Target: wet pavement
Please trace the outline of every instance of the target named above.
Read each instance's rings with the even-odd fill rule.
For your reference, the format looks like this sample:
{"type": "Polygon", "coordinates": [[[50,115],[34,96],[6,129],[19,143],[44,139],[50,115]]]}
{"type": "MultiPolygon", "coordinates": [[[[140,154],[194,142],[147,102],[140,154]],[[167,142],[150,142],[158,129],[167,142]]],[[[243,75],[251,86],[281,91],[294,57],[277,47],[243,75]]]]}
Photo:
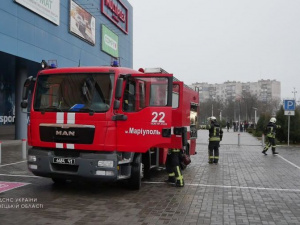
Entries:
{"type": "Polygon", "coordinates": [[[273,156],[270,149],[267,156],[262,155],[262,142],[246,133],[224,132],[224,136],[220,150],[220,161],[218,165],[208,165],[207,147],[208,141],[208,130],[198,130],[197,149],[198,154],[192,157],[192,162],[184,172],[185,188],[177,188],[163,182],[167,176],[165,170],[154,171],[150,180],[144,180],[139,191],[128,190],[123,183],[103,184],[73,182],[62,186],[52,184],[51,179],[36,177],[27,170],[26,161],[22,160],[21,141],[2,141],[2,163],[0,167],[0,224],[72,224],[76,225],[101,224],[107,225],[122,224],[138,225],[171,224],[215,224],[278,224],[283,225],[300,224],[300,147],[278,146],[279,156],[273,156]],[[238,135],[240,139],[240,146],[238,146],[238,135]]]}

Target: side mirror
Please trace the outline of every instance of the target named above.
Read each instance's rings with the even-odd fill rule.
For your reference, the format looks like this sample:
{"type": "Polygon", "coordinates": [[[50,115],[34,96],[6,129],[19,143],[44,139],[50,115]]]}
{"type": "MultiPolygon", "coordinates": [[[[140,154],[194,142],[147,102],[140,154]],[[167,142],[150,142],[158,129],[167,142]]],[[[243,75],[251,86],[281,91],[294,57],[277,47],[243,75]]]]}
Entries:
{"type": "Polygon", "coordinates": [[[21,103],[21,108],[27,108],[28,106],[28,101],[26,100],[22,100],[21,103]]]}
{"type": "Polygon", "coordinates": [[[28,98],[29,90],[29,86],[27,87],[25,87],[25,84],[23,88],[22,99],[25,100],[28,98]]]}
{"type": "Polygon", "coordinates": [[[24,83],[22,97],[23,100],[27,100],[28,99],[28,95],[30,87],[33,82],[35,82],[35,79],[31,76],[29,77],[28,77],[24,83]]]}
{"type": "Polygon", "coordinates": [[[24,83],[22,95],[21,108],[27,108],[28,106],[28,97],[29,91],[31,84],[35,82],[36,79],[31,76],[29,77],[28,77],[24,83]]]}
{"type": "Polygon", "coordinates": [[[116,99],[120,99],[122,96],[123,79],[124,78],[118,78],[116,84],[115,97],[116,99]]]}
{"type": "Polygon", "coordinates": [[[113,108],[114,110],[118,110],[120,107],[120,101],[116,99],[115,99],[113,108]]]}

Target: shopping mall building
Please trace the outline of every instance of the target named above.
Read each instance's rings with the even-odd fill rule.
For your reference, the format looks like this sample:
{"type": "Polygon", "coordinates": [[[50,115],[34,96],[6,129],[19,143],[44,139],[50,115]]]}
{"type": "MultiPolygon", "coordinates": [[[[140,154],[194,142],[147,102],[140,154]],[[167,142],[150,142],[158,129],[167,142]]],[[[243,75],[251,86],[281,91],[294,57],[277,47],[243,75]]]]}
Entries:
{"type": "Polygon", "coordinates": [[[27,76],[35,76],[41,68],[41,61],[45,60],[59,67],[110,65],[114,59],[118,59],[122,67],[133,67],[133,26],[132,7],[127,0],[5,0],[0,3],[0,117],[0,140],[26,138],[26,128],[28,113],[20,108],[22,88],[27,76]]]}

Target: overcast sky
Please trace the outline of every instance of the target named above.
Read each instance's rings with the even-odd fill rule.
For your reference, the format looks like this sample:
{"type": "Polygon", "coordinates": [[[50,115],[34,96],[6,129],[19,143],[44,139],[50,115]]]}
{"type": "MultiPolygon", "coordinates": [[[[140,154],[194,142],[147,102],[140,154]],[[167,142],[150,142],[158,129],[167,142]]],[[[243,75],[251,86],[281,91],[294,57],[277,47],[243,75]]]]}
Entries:
{"type": "Polygon", "coordinates": [[[152,67],[161,67],[189,85],[195,82],[220,83],[227,81],[255,82],[261,79],[275,79],[281,82],[281,98],[294,98],[293,92],[295,87],[297,92],[296,98],[300,100],[300,0],[175,0],[129,0],[133,8],[133,57],[134,69],[152,67]]]}

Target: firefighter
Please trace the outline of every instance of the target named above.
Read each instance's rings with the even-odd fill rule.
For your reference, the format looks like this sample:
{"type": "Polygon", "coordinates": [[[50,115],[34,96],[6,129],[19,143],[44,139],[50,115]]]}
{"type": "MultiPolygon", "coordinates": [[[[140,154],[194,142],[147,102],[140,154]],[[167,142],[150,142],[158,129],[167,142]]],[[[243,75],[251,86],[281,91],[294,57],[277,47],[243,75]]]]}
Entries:
{"type": "Polygon", "coordinates": [[[184,183],[183,176],[181,170],[180,163],[182,151],[181,149],[169,149],[166,161],[166,169],[169,175],[168,178],[167,182],[175,184],[176,187],[184,187],[184,183]]]}
{"type": "Polygon", "coordinates": [[[134,93],[135,89],[135,84],[133,83],[129,83],[129,81],[126,85],[125,92],[124,90],[123,107],[123,111],[128,112],[134,112],[135,110],[135,97],[134,93]]]}
{"type": "Polygon", "coordinates": [[[272,151],[273,155],[277,155],[279,153],[275,151],[276,149],[275,134],[276,136],[276,129],[281,128],[281,126],[280,125],[276,125],[276,118],[274,117],[272,117],[269,122],[266,128],[265,127],[266,133],[266,135],[268,139],[268,142],[264,148],[262,152],[265,156],[266,155],[268,154],[266,153],[269,148],[272,147],[272,151]]]}
{"type": "Polygon", "coordinates": [[[206,126],[206,129],[210,130],[209,131],[209,138],[208,153],[209,159],[208,163],[211,164],[213,163],[218,164],[219,158],[219,153],[220,141],[222,141],[223,133],[222,127],[219,125],[216,119],[217,118],[213,116],[208,118],[208,122],[211,123],[206,126]]]}
{"type": "Polygon", "coordinates": [[[230,124],[228,120],[226,124],[227,130],[227,132],[229,132],[230,124]]]}

